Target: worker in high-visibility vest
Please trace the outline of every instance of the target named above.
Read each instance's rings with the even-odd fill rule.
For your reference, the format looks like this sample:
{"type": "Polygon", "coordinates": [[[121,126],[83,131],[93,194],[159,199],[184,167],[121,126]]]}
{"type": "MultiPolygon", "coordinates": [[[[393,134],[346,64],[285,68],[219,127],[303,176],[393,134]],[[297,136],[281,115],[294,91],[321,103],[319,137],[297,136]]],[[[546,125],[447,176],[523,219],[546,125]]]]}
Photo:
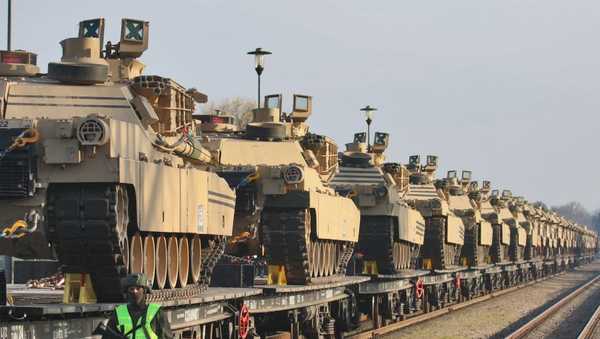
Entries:
{"type": "Polygon", "coordinates": [[[102,337],[104,339],[121,338],[134,339],[171,339],[173,336],[168,321],[163,312],[160,305],[146,302],[146,295],[150,290],[147,278],[143,273],[129,274],[124,280],[122,285],[128,302],[129,303],[117,306],[109,319],[107,326],[108,330],[102,337]]]}

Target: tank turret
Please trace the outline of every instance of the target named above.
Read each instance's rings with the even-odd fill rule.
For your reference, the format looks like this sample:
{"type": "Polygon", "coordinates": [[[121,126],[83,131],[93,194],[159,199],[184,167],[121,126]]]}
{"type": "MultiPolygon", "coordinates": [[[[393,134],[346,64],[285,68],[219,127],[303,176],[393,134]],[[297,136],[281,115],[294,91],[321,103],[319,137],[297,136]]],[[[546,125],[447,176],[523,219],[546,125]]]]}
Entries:
{"type": "MultiPolygon", "coordinates": [[[[424,239],[425,223],[420,213],[401,199],[399,190],[394,176],[384,170],[384,152],[388,145],[389,137],[387,133],[376,132],[373,145],[368,151],[366,133],[355,133],[353,142],[346,144],[347,151],[340,154],[340,164],[339,171],[329,184],[343,195],[351,197],[361,212],[358,251],[362,255],[363,265],[360,269],[369,274],[394,274],[404,271],[417,269],[419,251],[424,239]]],[[[388,170],[392,170],[390,164],[387,164],[388,170]]]]}

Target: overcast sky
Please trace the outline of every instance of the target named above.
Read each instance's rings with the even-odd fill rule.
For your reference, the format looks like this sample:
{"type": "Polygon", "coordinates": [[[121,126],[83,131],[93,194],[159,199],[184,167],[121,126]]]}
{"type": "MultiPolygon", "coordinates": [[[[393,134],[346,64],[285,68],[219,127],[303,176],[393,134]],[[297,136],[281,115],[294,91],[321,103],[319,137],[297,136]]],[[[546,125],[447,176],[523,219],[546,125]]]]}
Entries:
{"type": "MultiPolygon", "coordinates": [[[[252,59],[245,52],[260,46],[273,52],[267,59],[263,80],[263,93],[284,93],[284,106],[291,106],[291,93],[312,94],[314,114],[309,120],[313,131],[333,137],[341,146],[366,125],[358,109],[368,104],[379,108],[372,127],[391,134],[389,160],[406,162],[410,154],[437,154],[442,169],[471,169],[475,178],[491,180],[494,186],[508,189],[531,200],[542,200],[552,205],[578,200],[591,210],[600,207],[600,164],[598,135],[600,119],[600,2],[591,0],[401,1],[293,1],[149,1],[13,0],[13,48],[24,48],[38,53],[38,63],[45,72],[47,62],[60,59],[59,40],[76,35],[78,20],[100,17],[106,18],[106,40],[117,41],[122,17],[150,20],[150,48],[141,58],[148,65],[146,73],[171,77],[187,87],[196,87],[214,100],[236,96],[255,98],[256,80],[252,59]]],[[[0,45],[6,47],[6,1],[2,1],[0,25],[0,45]]]]}

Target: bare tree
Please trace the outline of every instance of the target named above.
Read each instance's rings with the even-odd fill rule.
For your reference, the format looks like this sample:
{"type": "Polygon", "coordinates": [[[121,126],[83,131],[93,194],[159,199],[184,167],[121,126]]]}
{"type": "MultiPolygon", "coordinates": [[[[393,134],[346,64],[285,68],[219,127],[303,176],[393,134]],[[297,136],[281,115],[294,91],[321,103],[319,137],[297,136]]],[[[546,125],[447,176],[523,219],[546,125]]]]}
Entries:
{"type": "Polygon", "coordinates": [[[596,210],[598,211],[595,211],[592,217],[592,227],[598,232],[600,232],[600,210],[596,210]]]}
{"type": "Polygon", "coordinates": [[[203,108],[202,110],[204,114],[212,114],[218,111],[222,114],[230,114],[236,117],[237,124],[240,128],[244,128],[249,121],[250,123],[252,116],[252,109],[257,107],[256,101],[248,98],[238,97],[234,97],[230,98],[226,98],[216,102],[212,101],[208,102],[203,108]]]}
{"type": "Polygon", "coordinates": [[[551,208],[561,215],[570,219],[578,223],[590,226],[592,225],[592,215],[581,203],[573,201],[568,203],[561,206],[555,206],[551,208]]]}

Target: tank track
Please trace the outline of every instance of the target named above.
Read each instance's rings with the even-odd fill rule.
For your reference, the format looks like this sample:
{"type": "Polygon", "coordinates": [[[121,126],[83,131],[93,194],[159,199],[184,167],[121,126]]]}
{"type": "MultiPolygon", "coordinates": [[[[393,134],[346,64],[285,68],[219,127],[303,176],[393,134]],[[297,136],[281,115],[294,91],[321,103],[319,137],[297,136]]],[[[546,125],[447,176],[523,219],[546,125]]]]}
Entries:
{"type": "Polygon", "coordinates": [[[469,266],[479,266],[487,264],[489,260],[489,252],[490,250],[488,246],[484,246],[479,244],[479,240],[480,224],[470,224],[467,228],[466,226],[464,244],[462,252],[461,257],[466,257],[469,266]]]}
{"type": "Polygon", "coordinates": [[[334,241],[343,248],[335,265],[336,269],[333,276],[323,277],[312,277],[310,273],[310,262],[308,250],[309,245],[307,241],[313,244],[325,242],[310,235],[309,211],[305,209],[293,209],[265,208],[261,214],[261,225],[260,229],[262,244],[266,250],[266,257],[268,265],[284,265],[288,284],[296,284],[301,285],[314,284],[328,280],[335,276],[344,275],[353,252],[354,243],[348,242],[334,241]]]}
{"type": "Polygon", "coordinates": [[[506,262],[510,260],[509,253],[509,246],[503,245],[502,240],[501,233],[502,225],[498,224],[493,224],[493,238],[492,245],[490,248],[490,255],[493,263],[501,263],[506,262]]]}
{"type": "Polygon", "coordinates": [[[445,217],[432,217],[426,219],[425,240],[422,253],[422,257],[431,259],[433,269],[439,269],[443,270],[455,266],[459,266],[462,246],[446,243],[446,221],[445,217]]]}
{"type": "Polygon", "coordinates": [[[478,225],[474,224],[470,224],[465,226],[465,235],[464,244],[461,256],[467,259],[468,266],[478,266],[480,258],[478,248],[478,225]]]}
{"type": "Polygon", "coordinates": [[[47,223],[49,240],[53,245],[59,260],[64,266],[63,271],[67,273],[90,272],[96,294],[99,301],[115,302],[123,299],[120,280],[127,272],[118,242],[119,238],[116,229],[117,222],[116,207],[117,200],[116,185],[106,185],[98,184],[78,185],[67,184],[50,186],[47,195],[47,223]]]}
{"type": "Polygon", "coordinates": [[[394,274],[403,269],[412,269],[416,268],[418,253],[418,246],[402,241],[396,241],[394,231],[394,217],[390,216],[362,216],[361,222],[358,249],[364,255],[365,260],[373,260],[377,262],[377,267],[380,274],[394,274]],[[396,259],[394,258],[396,247],[400,247],[401,253],[396,253],[396,259]],[[396,261],[402,261],[397,263],[396,261]]]}
{"type": "MultiPolygon", "coordinates": [[[[125,265],[117,229],[117,191],[126,187],[116,184],[95,184],[68,184],[52,185],[48,191],[46,212],[48,236],[56,252],[65,273],[73,273],[86,272],[90,274],[98,302],[123,302],[121,279],[128,273],[125,265]]],[[[202,264],[202,275],[199,284],[191,284],[183,288],[155,290],[148,296],[149,301],[160,301],[197,296],[205,290],[210,283],[210,276],[218,260],[224,251],[226,243],[224,237],[215,237],[213,246],[204,256],[202,264]]]]}

